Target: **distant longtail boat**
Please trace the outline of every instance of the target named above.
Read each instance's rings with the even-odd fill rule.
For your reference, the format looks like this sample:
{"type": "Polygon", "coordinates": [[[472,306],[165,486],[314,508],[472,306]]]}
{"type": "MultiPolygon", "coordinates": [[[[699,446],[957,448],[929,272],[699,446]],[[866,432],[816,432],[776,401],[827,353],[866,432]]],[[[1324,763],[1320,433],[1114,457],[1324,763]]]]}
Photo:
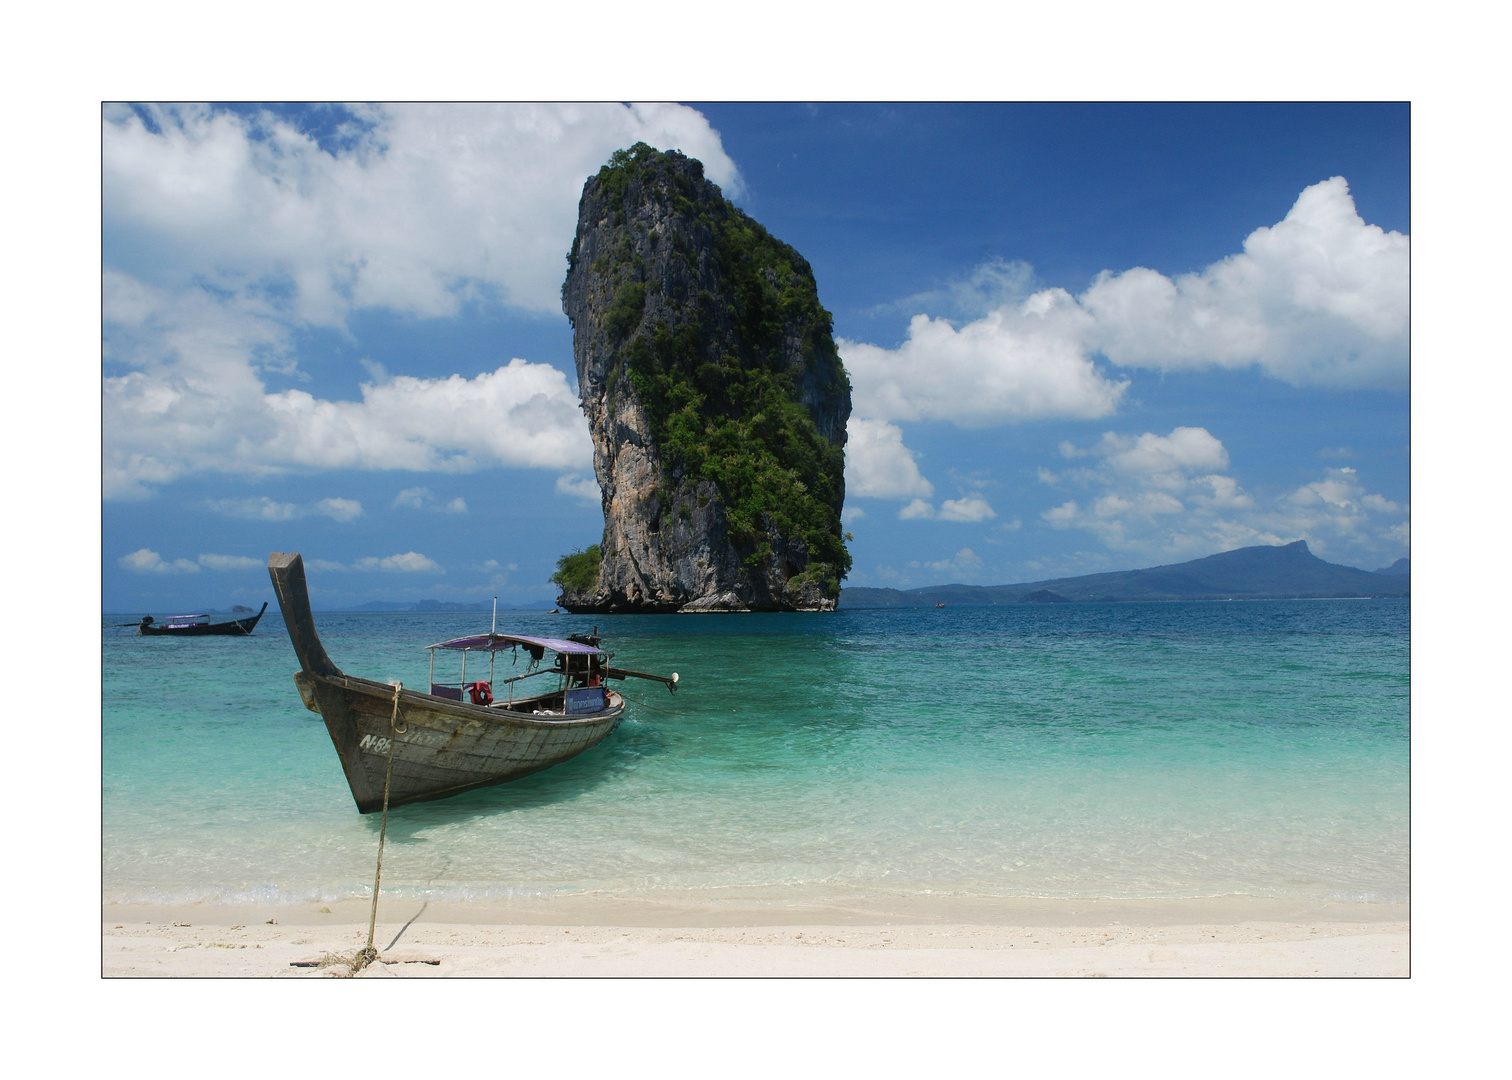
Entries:
{"type": "Polygon", "coordinates": [[[139,634],[145,636],[190,636],[223,635],[242,636],[251,634],[269,604],[265,602],[257,614],[247,618],[220,623],[209,623],[207,614],[170,616],[165,624],[155,624],[152,615],[144,616],[137,626],[139,634]]]}
{"type": "Polygon", "coordinates": [[[488,633],[431,644],[429,693],[346,675],[327,656],[314,625],[301,555],[272,553],[268,568],[301,669],[293,677],[305,707],[322,715],[360,814],[382,810],[387,782],[389,807],[447,797],[467,790],[509,781],[554,765],[587,750],[608,736],[624,715],[625,699],[607,687],[606,680],[633,677],[661,681],[675,693],[678,675],[667,678],[611,667],[596,635],[572,635],[566,639],[488,633]],[[494,664],[499,651],[528,655],[527,672],[501,681],[510,689],[506,701],[494,701],[494,664]],[[461,652],[462,670],[458,682],[435,682],[436,649],[461,652]],[[558,685],[545,693],[515,699],[514,684],[537,676],[554,676],[558,685]],[[466,681],[468,652],[486,652],[489,658],[489,680],[466,681]],[[548,651],[557,655],[552,666],[539,667],[548,651]]]}

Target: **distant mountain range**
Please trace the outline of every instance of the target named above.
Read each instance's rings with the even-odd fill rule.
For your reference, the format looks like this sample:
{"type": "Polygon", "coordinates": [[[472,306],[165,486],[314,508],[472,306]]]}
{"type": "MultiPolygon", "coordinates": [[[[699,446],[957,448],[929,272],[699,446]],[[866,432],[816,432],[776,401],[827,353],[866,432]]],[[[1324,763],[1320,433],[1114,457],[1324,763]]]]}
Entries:
{"type": "Polygon", "coordinates": [[[1405,597],[1410,591],[1409,561],[1405,558],[1374,572],[1327,562],[1312,554],[1304,540],[1280,546],[1257,546],[1238,549],[1187,562],[1142,569],[996,586],[953,584],[912,589],[849,587],[842,589],[838,607],[850,609],[944,604],[979,605],[1029,603],[1312,598],[1341,597],[1405,597]]]}

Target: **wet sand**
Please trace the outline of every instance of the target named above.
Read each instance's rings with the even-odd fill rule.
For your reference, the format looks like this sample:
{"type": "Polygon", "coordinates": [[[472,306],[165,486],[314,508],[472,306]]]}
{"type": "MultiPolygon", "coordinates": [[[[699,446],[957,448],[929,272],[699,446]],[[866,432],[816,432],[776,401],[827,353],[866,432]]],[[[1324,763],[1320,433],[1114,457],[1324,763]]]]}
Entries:
{"type": "MultiPolygon", "coordinates": [[[[825,905],[743,901],[693,905],[616,901],[585,897],[495,905],[384,900],[374,939],[381,961],[358,972],[358,977],[1012,977],[1024,976],[1405,977],[1409,974],[1408,906],[1243,900],[1150,901],[926,900],[880,910],[863,904],[825,905]]],[[[108,977],[350,977],[352,959],[366,941],[369,904],[355,900],[327,904],[250,907],[214,905],[156,906],[113,904],[103,906],[102,973],[108,977]]]]}

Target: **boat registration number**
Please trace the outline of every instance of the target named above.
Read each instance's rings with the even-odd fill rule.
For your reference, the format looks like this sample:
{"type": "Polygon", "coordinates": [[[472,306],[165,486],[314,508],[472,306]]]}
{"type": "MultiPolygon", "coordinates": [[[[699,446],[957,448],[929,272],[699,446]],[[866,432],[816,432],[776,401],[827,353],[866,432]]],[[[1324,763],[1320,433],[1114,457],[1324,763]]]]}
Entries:
{"type": "Polygon", "coordinates": [[[359,741],[359,748],[378,754],[385,754],[389,751],[391,740],[385,737],[367,734],[359,741]]]}

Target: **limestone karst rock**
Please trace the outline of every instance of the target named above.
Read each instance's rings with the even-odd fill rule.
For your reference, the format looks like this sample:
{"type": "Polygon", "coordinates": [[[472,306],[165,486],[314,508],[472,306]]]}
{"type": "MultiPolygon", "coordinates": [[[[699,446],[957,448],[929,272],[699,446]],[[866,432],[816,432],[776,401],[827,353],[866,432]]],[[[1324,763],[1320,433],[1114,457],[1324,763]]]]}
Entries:
{"type": "Polygon", "coordinates": [[[585,186],[562,296],[571,323],[581,399],[592,433],[605,522],[597,583],[591,588],[565,588],[558,603],[573,612],[832,610],[850,561],[841,532],[845,430],[851,407],[850,388],[808,261],[730,203],[693,158],[639,144],[613,157],[585,186]]]}

